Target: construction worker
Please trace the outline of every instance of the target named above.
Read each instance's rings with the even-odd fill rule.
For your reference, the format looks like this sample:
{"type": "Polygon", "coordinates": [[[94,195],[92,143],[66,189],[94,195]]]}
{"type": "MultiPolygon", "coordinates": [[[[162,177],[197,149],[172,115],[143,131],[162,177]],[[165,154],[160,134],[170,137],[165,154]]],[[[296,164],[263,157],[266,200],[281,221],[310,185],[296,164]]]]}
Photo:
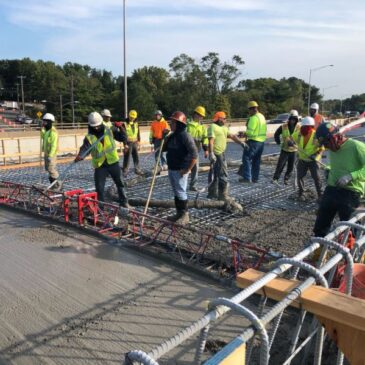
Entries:
{"type": "Polygon", "coordinates": [[[159,163],[161,170],[167,170],[167,164],[166,160],[165,153],[161,153],[160,157],[160,161],[157,161],[159,155],[159,151],[163,138],[163,130],[170,129],[168,124],[164,118],[162,112],[159,110],[157,110],[154,115],[155,119],[151,124],[150,135],[150,144],[152,144],[155,152],[155,157],[156,163],[159,163]]]}
{"type": "MultiPolygon", "coordinates": [[[[179,111],[175,111],[168,120],[170,120],[172,133],[168,135],[164,144],[163,150],[167,152],[168,175],[174,193],[175,199],[176,214],[168,219],[182,225],[189,223],[188,204],[187,187],[189,174],[196,162],[198,157],[198,151],[193,138],[191,136],[187,131],[187,123],[185,114],[179,111]]],[[[169,132],[167,129],[163,133],[169,132]]]]}
{"type": "Polygon", "coordinates": [[[225,152],[227,145],[227,138],[231,139],[245,148],[246,145],[240,141],[238,137],[230,133],[228,129],[225,125],[226,117],[226,113],[222,111],[217,111],[213,117],[213,123],[208,128],[209,152],[209,158],[211,165],[211,169],[213,172],[213,179],[208,188],[208,198],[212,199],[217,198],[220,200],[226,200],[228,197],[228,177],[227,164],[225,158],[225,152]]]}
{"type": "Polygon", "coordinates": [[[321,123],[316,132],[316,136],[320,144],[324,146],[328,151],[330,166],[327,183],[319,208],[314,228],[314,235],[320,237],[326,236],[330,230],[331,224],[337,213],[341,221],[346,221],[350,219],[355,210],[360,204],[360,198],[364,195],[365,181],[365,143],[344,136],[333,123],[321,123]]]}
{"type": "MultiPolygon", "coordinates": [[[[58,133],[56,129],[53,125],[55,121],[54,115],[50,113],[45,113],[42,119],[41,140],[42,138],[42,151],[44,155],[45,170],[49,173],[49,182],[52,183],[58,179],[59,175],[57,168],[58,137],[58,133]]],[[[60,185],[56,182],[53,187],[56,188],[60,185]]]]}
{"type": "Polygon", "coordinates": [[[319,166],[318,161],[320,160],[323,149],[319,144],[317,139],[315,137],[316,132],[315,129],[315,120],[311,117],[306,117],[302,119],[301,124],[300,133],[295,140],[298,150],[297,178],[299,191],[298,194],[298,198],[302,200],[304,189],[304,179],[309,169],[309,171],[314,181],[319,201],[321,197],[322,190],[319,166]]]}
{"type": "Polygon", "coordinates": [[[310,115],[315,121],[315,129],[317,129],[320,124],[325,121],[323,116],[317,111],[319,111],[319,107],[318,103],[312,103],[310,107],[310,115]]]}
{"type": "Polygon", "coordinates": [[[112,124],[111,120],[112,116],[110,110],[106,109],[103,109],[102,113],[101,111],[101,114],[103,118],[103,122],[108,128],[112,128],[112,124]]]}
{"type": "Polygon", "coordinates": [[[299,115],[297,110],[291,110],[290,115],[288,121],[282,124],[276,131],[274,135],[275,142],[279,145],[281,145],[281,149],[275,172],[273,178],[273,183],[277,183],[284,168],[287,162],[287,169],[284,178],[284,183],[286,186],[289,182],[290,177],[294,168],[295,161],[296,157],[297,147],[294,141],[297,140],[300,132],[299,115]]]}
{"type": "Polygon", "coordinates": [[[261,162],[261,158],[264,148],[264,143],[266,139],[266,133],[267,129],[265,117],[258,110],[259,104],[255,101],[250,101],[248,104],[248,108],[250,117],[247,122],[246,131],[244,135],[247,139],[247,146],[244,150],[242,158],[242,162],[243,166],[242,171],[242,178],[239,179],[240,182],[248,183],[252,182],[257,183],[259,179],[260,166],[261,162]]]}
{"type": "MultiPolygon", "coordinates": [[[[204,157],[208,159],[208,140],[207,131],[206,127],[201,124],[201,120],[206,116],[206,109],[202,106],[197,106],[194,111],[193,119],[187,123],[187,131],[193,138],[199,153],[202,147],[204,151],[204,157]]],[[[198,191],[197,183],[198,181],[199,159],[199,154],[196,163],[192,169],[191,173],[190,184],[189,190],[194,191],[198,191]]]]}
{"type": "Polygon", "coordinates": [[[104,189],[107,176],[111,176],[117,188],[119,199],[119,205],[125,208],[129,208],[128,201],[123,181],[121,177],[121,170],[119,166],[119,158],[115,142],[115,139],[120,142],[127,144],[127,138],[124,129],[115,127],[109,128],[104,125],[102,116],[98,112],[93,112],[88,115],[88,133],[84,139],[83,144],[80,148],[79,152],[75,159],[75,163],[82,160],[86,157],[85,153],[92,145],[96,145],[90,151],[92,158],[92,164],[94,168],[94,178],[96,191],[100,202],[104,202],[104,189]]]}
{"type": "Polygon", "coordinates": [[[123,175],[126,176],[128,172],[128,169],[130,160],[130,156],[132,155],[134,166],[135,174],[139,175],[143,174],[139,167],[139,156],[138,152],[140,148],[140,129],[137,120],[138,115],[136,110],[130,110],[128,117],[123,125],[124,130],[125,129],[127,137],[127,147],[124,152],[123,167],[123,175]]]}

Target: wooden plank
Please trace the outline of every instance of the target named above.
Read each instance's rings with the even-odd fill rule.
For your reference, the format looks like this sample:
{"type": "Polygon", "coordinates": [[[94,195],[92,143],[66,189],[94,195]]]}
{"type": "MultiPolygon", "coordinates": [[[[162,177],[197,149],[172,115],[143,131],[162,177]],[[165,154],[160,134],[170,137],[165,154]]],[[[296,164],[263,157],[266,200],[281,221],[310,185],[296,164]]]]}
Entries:
{"type": "MultiPolygon", "coordinates": [[[[302,293],[293,306],[300,306],[304,309],[314,314],[336,322],[351,326],[351,328],[365,330],[365,300],[360,299],[349,296],[332,289],[327,289],[319,286],[313,285],[302,293]]],[[[276,278],[264,286],[263,290],[259,290],[258,293],[263,294],[273,299],[278,301],[282,299],[294,288],[298,285],[298,281],[280,278],[276,278]]],[[[250,269],[238,275],[237,280],[237,285],[241,288],[245,288],[266,274],[252,269],[250,269]]]]}
{"type": "Polygon", "coordinates": [[[204,365],[245,365],[246,349],[246,345],[241,339],[237,338],[231,342],[216,354],[204,363],[204,365]]]}

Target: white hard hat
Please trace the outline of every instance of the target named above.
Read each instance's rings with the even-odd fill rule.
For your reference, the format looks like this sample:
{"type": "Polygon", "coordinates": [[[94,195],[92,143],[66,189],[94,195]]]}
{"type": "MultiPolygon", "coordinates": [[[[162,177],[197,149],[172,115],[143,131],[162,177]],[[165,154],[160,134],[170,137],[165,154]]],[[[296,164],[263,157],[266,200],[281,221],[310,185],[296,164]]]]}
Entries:
{"type": "Polygon", "coordinates": [[[310,109],[312,109],[319,110],[319,106],[318,103],[312,103],[310,107],[310,109]]]}
{"type": "Polygon", "coordinates": [[[161,115],[162,117],[163,114],[161,110],[156,110],[154,114],[155,115],[161,115]]]}
{"type": "Polygon", "coordinates": [[[88,115],[88,122],[89,126],[93,127],[100,126],[102,124],[103,120],[102,116],[97,112],[93,112],[88,115]]]}
{"type": "Polygon", "coordinates": [[[102,109],[101,115],[107,117],[112,117],[110,110],[106,109],[104,109],[103,111],[102,109]]]}
{"type": "Polygon", "coordinates": [[[54,115],[50,113],[47,113],[43,115],[42,120],[48,120],[54,122],[55,120],[55,119],[54,115]]]}
{"type": "Polygon", "coordinates": [[[315,126],[315,120],[311,117],[306,117],[301,120],[301,126],[315,126]]]}
{"type": "Polygon", "coordinates": [[[298,111],[293,109],[293,110],[290,111],[290,117],[299,117],[299,115],[298,111]]]}

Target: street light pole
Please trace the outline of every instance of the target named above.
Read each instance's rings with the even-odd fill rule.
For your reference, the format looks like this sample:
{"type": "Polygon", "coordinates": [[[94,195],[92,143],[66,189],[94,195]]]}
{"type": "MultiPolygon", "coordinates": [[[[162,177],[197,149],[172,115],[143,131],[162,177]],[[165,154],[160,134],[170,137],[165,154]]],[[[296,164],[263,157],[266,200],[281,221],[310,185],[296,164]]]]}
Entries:
{"type": "Polygon", "coordinates": [[[308,116],[309,114],[310,107],[311,89],[311,80],[312,72],[317,71],[321,69],[329,67],[333,67],[335,65],[331,64],[330,65],[326,65],[314,68],[311,68],[309,74],[309,78],[308,95],[308,116]]]}
{"type": "Polygon", "coordinates": [[[21,87],[22,103],[22,109],[24,115],[25,113],[25,107],[24,98],[24,94],[23,79],[27,78],[26,77],[21,75],[22,76],[17,76],[17,78],[20,78],[21,82],[21,87]]]}
{"type": "Polygon", "coordinates": [[[126,64],[126,0],[123,0],[123,43],[124,53],[123,51],[124,57],[124,115],[126,119],[128,115],[128,107],[127,88],[127,83],[126,64]]]}
{"type": "Polygon", "coordinates": [[[74,79],[72,74],[71,79],[71,100],[72,116],[72,126],[75,127],[75,118],[74,101],[74,79]]]}
{"type": "Polygon", "coordinates": [[[62,98],[62,94],[60,94],[60,117],[61,125],[63,128],[63,111],[62,98]]]}
{"type": "Polygon", "coordinates": [[[19,83],[16,83],[17,91],[17,102],[19,108],[19,83]]]}

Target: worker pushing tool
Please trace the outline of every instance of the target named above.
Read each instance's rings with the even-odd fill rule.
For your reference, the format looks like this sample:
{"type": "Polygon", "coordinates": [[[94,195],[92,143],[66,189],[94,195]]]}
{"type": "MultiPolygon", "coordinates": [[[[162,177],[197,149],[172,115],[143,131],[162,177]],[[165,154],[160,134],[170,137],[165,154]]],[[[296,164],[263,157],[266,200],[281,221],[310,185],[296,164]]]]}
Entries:
{"type": "Polygon", "coordinates": [[[226,119],[226,113],[222,111],[215,112],[213,119],[213,123],[208,127],[209,153],[209,157],[213,170],[213,179],[208,188],[208,198],[213,199],[217,198],[220,200],[227,200],[228,196],[228,190],[229,186],[227,165],[225,157],[225,152],[227,145],[227,138],[229,138],[240,145],[244,148],[246,147],[245,143],[241,142],[238,137],[230,133],[225,123],[226,119]]]}
{"type": "Polygon", "coordinates": [[[302,200],[305,186],[304,179],[309,169],[309,171],[314,181],[319,202],[322,192],[320,172],[318,161],[321,159],[321,155],[324,149],[319,144],[315,136],[315,120],[311,117],[304,117],[301,122],[300,134],[296,137],[295,142],[298,147],[298,162],[297,166],[298,194],[298,198],[302,200]]]}
{"type": "Polygon", "coordinates": [[[60,186],[56,180],[59,178],[59,174],[57,170],[57,163],[58,141],[58,133],[56,129],[53,125],[55,121],[54,115],[50,113],[45,113],[42,119],[41,139],[42,141],[42,150],[44,154],[44,158],[45,168],[49,175],[49,180],[51,184],[54,183],[53,186],[56,189],[60,186]]]}
{"type": "Polygon", "coordinates": [[[104,189],[107,176],[111,176],[117,188],[120,207],[129,208],[129,206],[124,184],[121,175],[121,170],[119,166],[119,157],[114,139],[125,144],[127,143],[127,138],[124,129],[115,127],[109,128],[104,125],[103,120],[100,114],[96,112],[91,112],[88,117],[88,123],[89,127],[88,133],[84,139],[83,144],[80,148],[79,152],[75,159],[75,163],[83,160],[90,152],[92,157],[92,164],[94,168],[94,178],[96,191],[100,202],[104,202],[104,189]],[[96,146],[87,153],[85,152],[94,144],[96,146]],[[99,138],[99,142],[95,144],[99,138]]]}
{"type": "Polygon", "coordinates": [[[167,165],[165,153],[159,154],[159,150],[163,139],[163,130],[170,129],[168,124],[164,118],[162,112],[159,110],[157,110],[154,115],[155,119],[151,124],[150,133],[150,144],[152,144],[155,152],[155,158],[156,162],[160,165],[160,170],[167,170],[167,165]],[[159,161],[157,161],[159,155],[160,157],[159,161]]]}
{"type": "Polygon", "coordinates": [[[346,221],[350,219],[355,210],[360,204],[360,198],[364,195],[365,179],[365,144],[359,141],[347,138],[340,132],[336,125],[329,123],[323,123],[318,128],[316,133],[319,143],[329,150],[329,156],[330,168],[327,180],[327,185],[323,194],[314,228],[314,235],[320,237],[326,236],[330,230],[333,219],[338,213],[340,221],[346,221]]]}
{"type": "MultiPolygon", "coordinates": [[[[179,111],[175,111],[170,117],[171,129],[172,133],[166,137],[166,140],[163,146],[163,151],[167,152],[168,175],[174,193],[175,199],[176,214],[168,218],[170,220],[183,225],[189,223],[188,204],[187,188],[188,180],[188,176],[197,161],[198,151],[193,138],[191,136],[187,131],[187,123],[185,114],[179,111]]],[[[168,130],[162,133],[168,133],[168,130]]]]}
{"type": "Polygon", "coordinates": [[[104,109],[101,113],[102,118],[103,116],[103,121],[104,125],[108,127],[108,128],[112,128],[113,125],[112,124],[111,120],[112,116],[110,110],[106,109],[104,109]]]}
{"type": "Polygon", "coordinates": [[[264,115],[260,113],[258,109],[259,105],[256,101],[250,101],[248,104],[248,108],[250,117],[247,122],[247,128],[244,135],[247,139],[247,146],[244,150],[242,158],[242,178],[239,179],[239,182],[248,183],[257,183],[259,179],[261,161],[261,157],[264,149],[264,143],[266,139],[266,135],[267,127],[264,115]]]}
{"type": "Polygon", "coordinates": [[[281,174],[287,163],[287,168],[286,172],[284,176],[284,184],[287,185],[288,183],[294,168],[296,157],[297,147],[294,140],[298,139],[299,134],[300,132],[299,115],[297,110],[291,110],[290,115],[288,121],[282,124],[275,132],[274,136],[275,142],[279,145],[281,145],[281,149],[275,172],[273,178],[273,183],[278,183],[281,174]]]}
{"type": "MultiPolygon", "coordinates": [[[[199,153],[202,147],[204,151],[204,157],[208,159],[208,141],[207,130],[205,126],[201,124],[201,120],[206,117],[206,109],[202,106],[197,106],[194,111],[193,119],[187,123],[187,132],[192,136],[194,140],[199,153]]],[[[199,190],[197,186],[198,181],[199,159],[199,154],[198,155],[196,163],[193,167],[191,172],[190,185],[189,190],[193,191],[197,191],[199,190]]]]}
{"type": "Polygon", "coordinates": [[[320,114],[319,113],[319,107],[318,103],[312,103],[310,107],[310,116],[314,119],[315,123],[315,129],[317,129],[321,123],[322,123],[325,121],[323,116],[320,114]]]}
{"type": "Polygon", "coordinates": [[[127,138],[127,142],[126,147],[124,152],[123,167],[123,175],[127,177],[130,160],[131,155],[132,155],[134,166],[134,170],[137,175],[141,175],[143,174],[139,166],[139,159],[140,139],[141,141],[140,133],[140,129],[137,120],[138,114],[136,110],[130,110],[128,117],[123,125],[123,127],[125,130],[127,138]]]}

